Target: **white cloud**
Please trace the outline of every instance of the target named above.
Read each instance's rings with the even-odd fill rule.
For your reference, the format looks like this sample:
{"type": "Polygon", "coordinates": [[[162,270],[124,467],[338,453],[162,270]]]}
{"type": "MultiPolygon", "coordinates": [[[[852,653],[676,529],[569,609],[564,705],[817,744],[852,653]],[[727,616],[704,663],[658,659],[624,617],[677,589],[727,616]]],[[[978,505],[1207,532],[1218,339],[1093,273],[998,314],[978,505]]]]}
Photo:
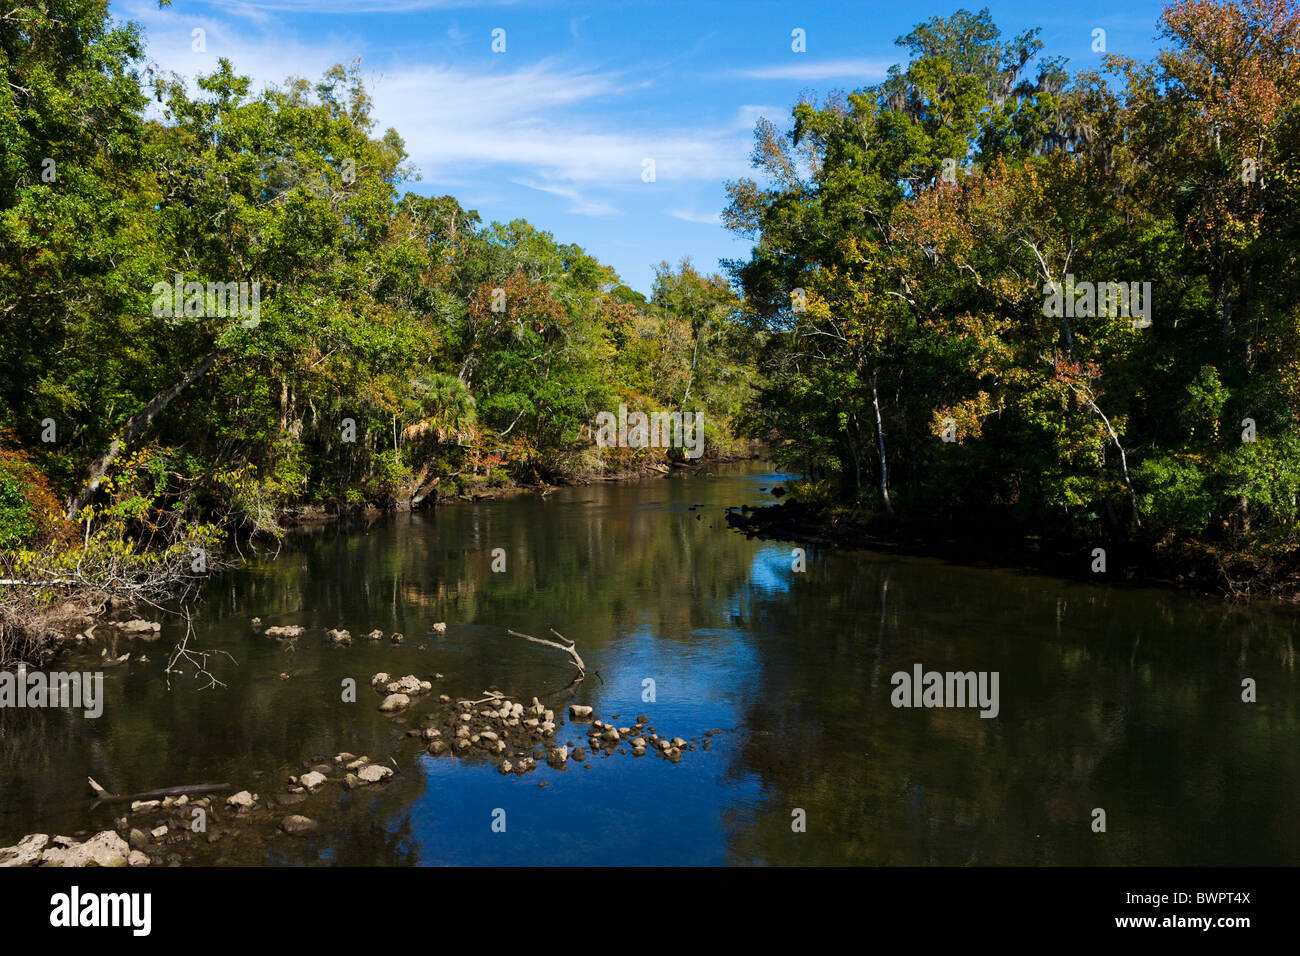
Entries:
{"type": "Polygon", "coordinates": [[[693,210],[673,209],[666,210],[668,215],[687,222],[710,225],[721,225],[722,220],[720,215],[716,213],[710,214],[701,214],[697,213],[693,210]]]}
{"type": "MultiPolygon", "coordinates": [[[[674,183],[710,181],[746,175],[750,135],[760,107],[741,107],[727,123],[657,124],[653,112],[630,122],[624,104],[631,94],[653,83],[653,77],[621,71],[595,70],[552,59],[515,67],[501,57],[474,68],[444,63],[390,62],[379,72],[369,60],[362,59],[378,131],[393,126],[401,135],[423,181],[444,188],[451,181],[512,181],[569,199],[575,212],[598,217],[617,213],[609,190],[670,188],[674,183]],[[656,183],[641,182],[643,159],[655,161],[656,183]]],[[[368,52],[364,41],[351,33],[304,43],[280,24],[195,16],[157,8],[150,0],[125,0],[119,11],[146,27],[149,57],[163,68],[189,77],[216,69],[218,56],[229,57],[237,72],[253,77],[255,89],[282,83],[290,74],[314,80],[336,63],[346,63],[368,52]],[[191,29],[199,25],[207,31],[206,53],[191,52],[191,29]]],[[[253,0],[242,0],[243,6],[266,6],[253,0]]]]}
{"type": "Polygon", "coordinates": [[[510,179],[514,183],[531,189],[567,198],[572,202],[568,212],[576,214],[590,216],[606,216],[618,214],[617,209],[607,204],[586,199],[580,195],[576,189],[555,184],[538,183],[519,179],[510,179]]]}
{"type": "Polygon", "coordinates": [[[424,10],[458,8],[477,6],[512,6],[520,0],[207,0],[210,5],[218,8],[251,7],[269,11],[330,15],[416,12],[424,10]]]}
{"type": "Polygon", "coordinates": [[[843,79],[852,79],[863,85],[883,80],[892,61],[861,59],[846,59],[815,61],[805,60],[801,54],[793,61],[782,65],[733,71],[735,76],[753,79],[812,81],[843,79]]]}

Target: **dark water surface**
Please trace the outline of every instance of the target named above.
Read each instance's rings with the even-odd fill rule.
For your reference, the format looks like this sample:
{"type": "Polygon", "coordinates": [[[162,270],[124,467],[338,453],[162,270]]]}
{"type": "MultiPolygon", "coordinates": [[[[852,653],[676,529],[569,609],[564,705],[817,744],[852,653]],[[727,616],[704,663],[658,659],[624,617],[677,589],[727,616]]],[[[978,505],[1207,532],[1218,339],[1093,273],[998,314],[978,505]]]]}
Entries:
{"type": "Polygon", "coordinates": [[[164,660],[181,631],[170,618],[155,643],[119,639],[116,649],[151,658],[105,671],[106,705],[97,721],[66,711],[0,711],[0,846],[33,831],[76,835],[112,825],[112,809],[89,810],[87,774],[119,793],[213,780],[274,794],[309,760],[345,751],[395,759],[403,772],[386,787],[348,793],[331,784],[299,810],[321,821],[317,835],[227,840],[218,853],[228,862],[390,864],[1293,864],[1300,861],[1300,681],[1295,668],[1294,612],[1156,590],[1116,589],[922,559],[809,549],[806,573],[792,572],[791,545],[745,539],[725,525],[724,507],[772,502],[761,491],[783,478],[743,464],[701,476],[591,486],[324,529],[213,580],[195,619],[195,646],[230,653],[210,665],[227,687],[201,690],[185,677],[166,687],[164,660]],[[680,763],[626,753],[505,778],[484,758],[431,757],[405,735],[421,708],[395,720],[380,714],[368,679],[375,673],[443,675],[434,692],[477,697],[488,687],[555,706],[559,741],[587,745],[582,731],[559,716],[568,702],[587,703],[625,727],[643,713],[662,735],[700,739],[705,730],[722,729],[709,751],[688,751],[680,763]],[[891,706],[891,674],[920,662],[930,671],[999,671],[1000,714],[983,720],[975,709],[901,709],[891,706]],[[506,627],[545,637],[552,626],[574,640],[593,674],[567,697],[573,669],[561,653],[506,635],[506,627]],[[292,652],[252,631],[251,617],[310,628],[292,652]],[[357,640],[351,647],[326,647],[318,635],[326,627],[349,628],[357,640]],[[372,627],[407,636],[400,647],[361,640],[372,627]],[[1241,702],[1241,680],[1258,682],[1258,703],[1241,702]],[[357,703],[341,701],[344,678],[359,683],[357,703]],[[1091,831],[1093,808],[1106,810],[1107,833],[1091,831]],[[506,572],[491,572],[493,548],[507,552],[506,572]],[[806,833],[791,832],[794,810],[806,811],[806,833]],[[496,810],[505,810],[506,832],[491,828],[496,810]],[[646,680],[654,681],[655,701],[642,700],[646,680]]]}

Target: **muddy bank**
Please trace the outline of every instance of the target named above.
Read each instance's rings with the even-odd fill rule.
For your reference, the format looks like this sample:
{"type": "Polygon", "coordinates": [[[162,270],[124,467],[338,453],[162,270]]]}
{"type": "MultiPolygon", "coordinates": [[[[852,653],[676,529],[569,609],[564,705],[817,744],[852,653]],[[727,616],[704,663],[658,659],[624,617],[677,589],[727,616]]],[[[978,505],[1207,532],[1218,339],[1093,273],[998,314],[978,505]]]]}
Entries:
{"type": "Polygon", "coordinates": [[[936,557],[967,565],[1019,569],[1087,582],[1166,587],[1231,598],[1295,602],[1300,600],[1300,568],[1294,563],[1262,561],[1241,556],[1225,556],[1204,548],[1155,548],[1103,538],[1085,540],[1032,534],[995,520],[899,521],[847,509],[807,504],[792,500],[764,507],[729,509],[726,516],[729,526],[747,536],[843,549],[861,549],[923,557],[936,557]]]}

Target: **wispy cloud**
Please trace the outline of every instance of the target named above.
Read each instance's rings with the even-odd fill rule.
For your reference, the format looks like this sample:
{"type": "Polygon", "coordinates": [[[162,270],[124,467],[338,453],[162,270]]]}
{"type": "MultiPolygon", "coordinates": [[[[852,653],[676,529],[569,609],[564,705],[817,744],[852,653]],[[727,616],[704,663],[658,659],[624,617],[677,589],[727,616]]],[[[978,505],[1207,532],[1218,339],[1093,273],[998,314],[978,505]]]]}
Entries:
{"type": "Polygon", "coordinates": [[[341,15],[345,14],[400,13],[442,9],[489,6],[513,6],[521,0],[208,0],[209,5],[215,8],[253,7],[265,10],[305,14],[341,15]]]}
{"type": "Polygon", "coordinates": [[[844,79],[855,79],[864,84],[878,82],[884,78],[892,61],[868,59],[806,60],[801,56],[793,62],[757,68],[735,70],[732,75],[752,79],[814,81],[844,79]]]}
{"type": "Polygon", "coordinates": [[[675,209],[666,210],[668,215],[683,221],[700,224],[713,225],[721,225],[721,218],[719,214],[699,214],[693,210],[675,209]]]}
{"type": "Polygon", "coordinates": [[[556,184],[541,183],[517,179],[510,179],[513,183],[535,190],[563,197],[570,200],[571,204],[568,211],[575,214],[589,216],[606,216],[618,214],[618,209],[605,203],[589,200],[580,195],[577,189],[556,184]]]}

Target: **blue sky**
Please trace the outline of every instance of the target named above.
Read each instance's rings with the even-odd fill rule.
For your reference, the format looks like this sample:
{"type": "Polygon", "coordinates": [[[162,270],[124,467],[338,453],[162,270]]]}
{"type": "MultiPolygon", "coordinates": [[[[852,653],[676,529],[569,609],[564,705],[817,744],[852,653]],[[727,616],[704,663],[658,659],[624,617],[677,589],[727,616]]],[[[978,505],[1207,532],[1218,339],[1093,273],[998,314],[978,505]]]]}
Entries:
{"type": "MultiPolygon", "coordinates": [[[[716,271],[719,258],[745,258],[750,244],[718,225],[726,180],[748,175],[754,123],[763,115],[784,129],[790,108],[803,92],[850,90],[876,82],[903,52],[892,42],[919,22],[960,9],[958,1],[906,3],[676,2],[542,2],[459,3],[440,0],[178,0],[162,11],[154,0],[111,0],[111,13],[144,26],[151,60],[188,77],[212,69],[221,55],[262,86],[295,74],[314,79],[333,64],[359,58],[374,99],[378,131],[392,125],[402,136],[422,179],[408,187],[423,194],[452,194],[487,221],[523,218],[611,264],[627,284],[648,294],[656,262],[691,256],[703,270],[716,271]],[[206,53],[191,50],[194,28],[205,30],[206,53]],[[806,53],[793,52],[791,33],[805,30],[806,53]],[[505,30],[505,53],[492,52],[493,30],[505,30]],[[642,181],[646,160],[654,160],[654,182],[642,181]]],[[[988,4],[1004,36],[1041,26],[1045,53],[1068,57],[1071,70],[1097,66],[1102,54],[1092,51],[1094,28],[1106,30],[1106,51],[1145,58],[1154,51],[1159,2],[1052,5],[1021,2],[988,4]]]]}

